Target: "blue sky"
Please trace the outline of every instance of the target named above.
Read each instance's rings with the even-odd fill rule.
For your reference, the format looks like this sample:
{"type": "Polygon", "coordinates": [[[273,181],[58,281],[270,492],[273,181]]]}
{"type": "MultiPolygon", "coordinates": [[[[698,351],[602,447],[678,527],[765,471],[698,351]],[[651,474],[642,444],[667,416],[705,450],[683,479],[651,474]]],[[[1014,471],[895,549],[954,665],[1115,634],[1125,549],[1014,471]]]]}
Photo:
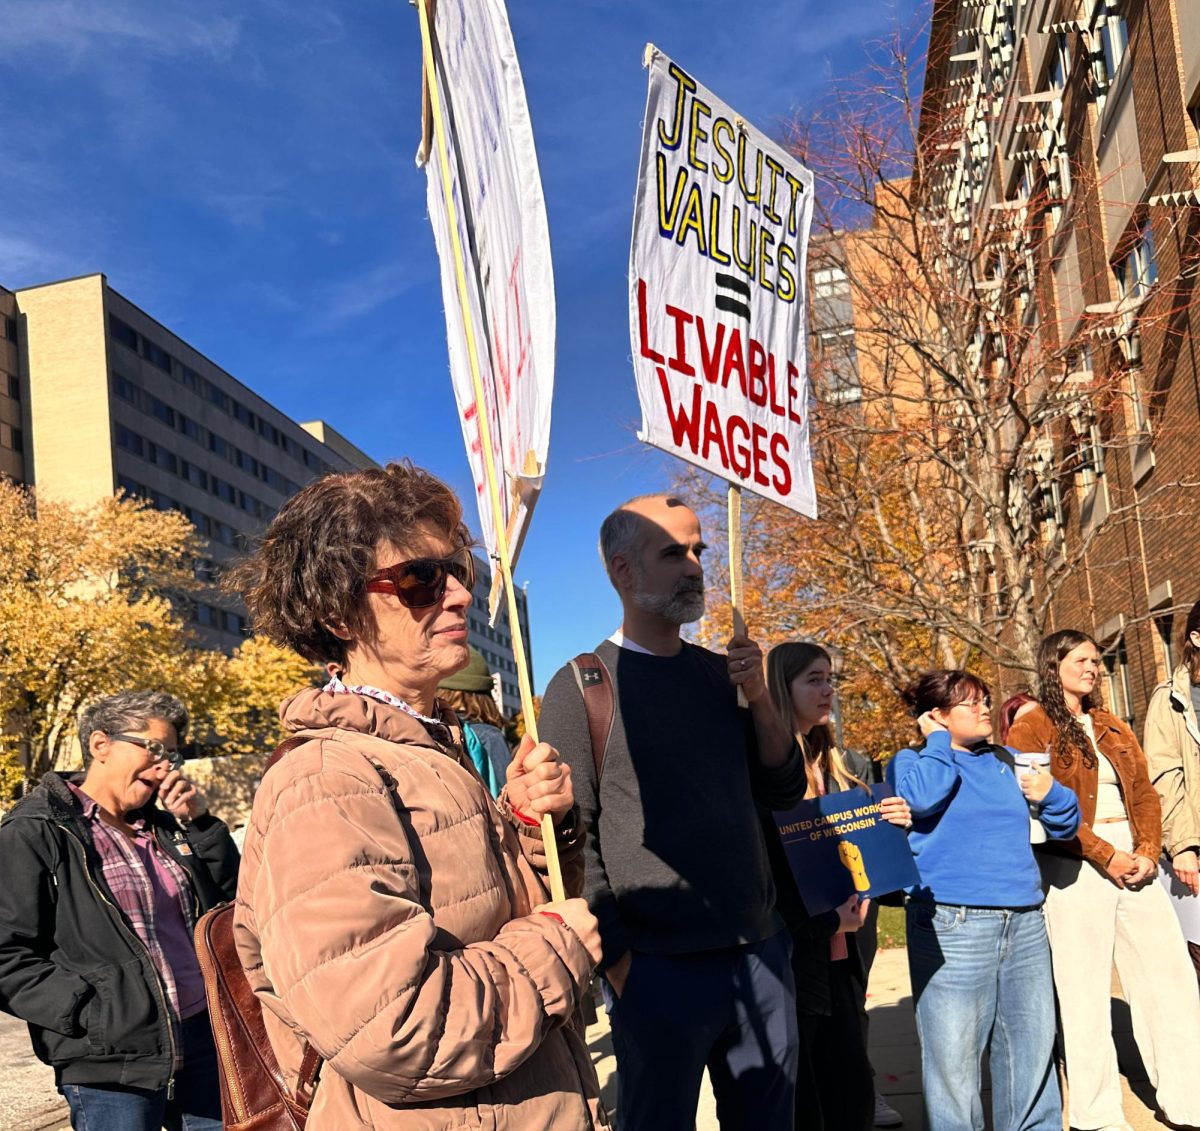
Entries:
{"type": "MultiPolygon", "coordinates": [[[[413,161],[419,134],[420,49],[415,10],[403,0],[349,0],[337,6],[300,0],[0,0],[0,283],[11,289],[93,271],[295,419],[323,418],[378,460],[408,455],[469,497],[469,479],[449,381],[437,266],[425,208],[425,180],[413,161]]],[[[573,653],[591,648],[619,622],[619,609],[593,548],[600,520],[619,500],[667,485],[670,462],[637,443],[638,408],[629,358],[626,266],[645,87],[642,48],[650,40],[768,133],[818,101],[830,78],[860,69],[865,43],[928,9],[928,0],[767,0],[758,4],[609,0],[509,1],[510,18],[525,78],[548,207],[558,306],[557,384],[548,479],[517,574],[529,587],[537,688],[573,653]]]]}

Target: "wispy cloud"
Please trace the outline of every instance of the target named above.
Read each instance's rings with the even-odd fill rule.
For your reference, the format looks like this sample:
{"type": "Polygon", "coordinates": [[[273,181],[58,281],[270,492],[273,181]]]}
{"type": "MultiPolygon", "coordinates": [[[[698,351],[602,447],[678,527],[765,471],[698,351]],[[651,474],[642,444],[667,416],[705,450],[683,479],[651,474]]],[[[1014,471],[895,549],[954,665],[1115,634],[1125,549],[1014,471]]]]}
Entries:
{"type": "Polygon", "coordinates": [[[74,273],[76,256],[65,253],[59,248],[40,241],[0,230],[0,264],[4,267],[5,276],[0,282],[10,286],[31,283],[35,278],[40,281],[62,275],[74,273]]]}
{"type": "Polygon", "coordinates": [[[420,265],[408,260],[392,260],[375,264],[355,275],[343,278],[323,289],[321,300],[323,313],[321,330],[327,331],[339,329],[348,323],[372,314],[413,288],[429,286],[433,281],[430,272],[422,267],[428,261],[422,257],[420,265]]]}
{"type": "Polygon", "coordinates": [[[6,48],[24,50],[48,49],[75,59],[94,53],[105,53],[122,44],[168,58],[195,52],[226,59],[240,39],[242,19],[237,16],[220,16],[207,11],[199,16],[195,7],[165,0],[151,7],[131,0],[0,0],[0,24],[3,28],[6,48]]]}

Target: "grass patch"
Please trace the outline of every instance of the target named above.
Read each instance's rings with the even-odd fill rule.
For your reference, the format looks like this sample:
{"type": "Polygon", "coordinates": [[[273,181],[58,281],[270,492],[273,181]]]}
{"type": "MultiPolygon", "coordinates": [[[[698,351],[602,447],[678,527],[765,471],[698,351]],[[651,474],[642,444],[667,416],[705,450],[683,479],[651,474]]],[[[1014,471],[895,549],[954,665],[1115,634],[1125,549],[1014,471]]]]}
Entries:
{"type": "Polygon", "coordinates": [[[906,928],[905,911],[903,907],[880,906],[878,918],[878,947],[883,948],[897,948],[906,946],[906,928]]]}

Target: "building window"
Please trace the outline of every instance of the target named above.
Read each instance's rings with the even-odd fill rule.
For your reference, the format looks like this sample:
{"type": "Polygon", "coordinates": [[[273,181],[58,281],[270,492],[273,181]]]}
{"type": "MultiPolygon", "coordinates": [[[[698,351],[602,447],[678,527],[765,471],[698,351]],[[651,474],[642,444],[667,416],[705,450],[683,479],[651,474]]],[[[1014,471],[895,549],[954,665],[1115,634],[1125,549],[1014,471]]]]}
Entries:
{"type": "Polygon", "coordinates": [[[142,337],[142,355],[150,364],[169,374],[171,370],[171,359],[169,354],[159,346],[142,337]]]}
{"type": "Polygon", "coordinates": [[[121,374],[113,373],[113,389],[114,395],[130,404],[137,405],[139,400],[136,386],[128,379],[121,374]]]}
{"type": "Polygon", "coordinates": [[[1105,643],[1102,656],[1104,668],[1105,695],[1107,704],[1112,713],[1122,718],[1131,726],[1134,722],[1132,693],[1124,633],[1105,643]]]}
{"type": "Polygon", "coordinates": [[[14,375],[8,375],[8,393],[10,398],[14,400],[21,400],[21,390],[20,381],[18,377],[14,375]]]}
{"type": "Polygon", "coordinates": [[[4,321],[5,335],[8,340],[15,342],[17,341],[17,325],[16,320],[10,317],[5,317],[4,321]]]}
{"type": "Polygon", "coordinates": [[[1124,257],[1116,262],[1113,267],[1120,297],[1124,300],[1142,301],[1158,277],[1155,246],[1151,224],[1148,218],[1143,218],[1138,224],[1137,229],[1124,257]]]}
{"type": "Polygon", "coordinates": [[[1065,88],[1070,58],[1066,34],[1061,32],[1055,35],[1055,41],[1047,75],[1048,89],[1055,91],[1061,91],[1065,88]]]}
{"type": "Polygon", "coordinates": [[[1103,442],[1099,426],[1094,418],[1077,420],[1073,422],[1075,448],[1075,467],[1081,492],[1085,495],[1095,487],[1099,478],[1103,476],[1105,471],[1103,442]]]}
{"type": "Polygon", "coordinates": [[[143,438],[123,425],[118,425],[116,429],[116,445],[144,459],[145,449],[143,438]]]}
{"type": "Polygon", "coordinates": [[[173,430],[176,428],[176,411],[170,406],[156,397],[148,396],[151,415],[173,430]]]}
{"type": "Polygon", "coordinates": [[[825,399],[832,403],[848,403],[860,401],[862,396],[857,355],[855,332],[853,328],[843,328],[838,330],[820,331],[817,336],[818,351],[825,362],[825,399]]]}
{"type": "Polygon", "coordinates": [[[1129,41],[1127,22],[1121,13],[1119,0],[1098,0],[1095,6],[1092,21],[1093,34],[1099,33],[1100,49],[1098,53],[1102,58],[1106,71],[1106,87],[1111,82],[1126,55],[1129,41]]]}
{"type": "Polygon", "coordinates": [[[110,333],[113,339],[136,353],[138,349],[138,334],[134,329],[114,315],[109,314],[109,321],[110,333]]]}

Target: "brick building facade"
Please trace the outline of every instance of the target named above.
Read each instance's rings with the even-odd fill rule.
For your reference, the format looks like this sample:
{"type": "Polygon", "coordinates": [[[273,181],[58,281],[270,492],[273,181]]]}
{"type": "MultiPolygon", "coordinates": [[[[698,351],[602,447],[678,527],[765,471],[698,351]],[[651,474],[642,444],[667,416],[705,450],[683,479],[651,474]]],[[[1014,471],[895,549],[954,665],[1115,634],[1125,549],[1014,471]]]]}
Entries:
{"type": "Polygon", "coordinates": [[[1028,318],[1045,345],[1067,357],[1068,378],[1088,407],[1052,429],[1058,457],[1046,489],[1056,533],[1046,552],[1080,555],[1053,604],[1049,629],[1075,627],[1094,634],[1105,654],[1107,704],[1139,729],[1151,690],[1179,660],[1179,637],[1187,610],[1200,596],[1200,575],[1194,567],[1200,548],[1200,476],[1200,303],[1194,289],[1200,262],[1200,2],[1181,0],[935,0],[923,106],[932,114],[960,105],[965,142],[944,203],[967,223],[986,223],[1001,213],[1018,216],[1026,231],[1037,228],[1036,252],[1023,259],[1018,244],[1005,270],[1026,273],[1032,295],[1028,318]]]}

